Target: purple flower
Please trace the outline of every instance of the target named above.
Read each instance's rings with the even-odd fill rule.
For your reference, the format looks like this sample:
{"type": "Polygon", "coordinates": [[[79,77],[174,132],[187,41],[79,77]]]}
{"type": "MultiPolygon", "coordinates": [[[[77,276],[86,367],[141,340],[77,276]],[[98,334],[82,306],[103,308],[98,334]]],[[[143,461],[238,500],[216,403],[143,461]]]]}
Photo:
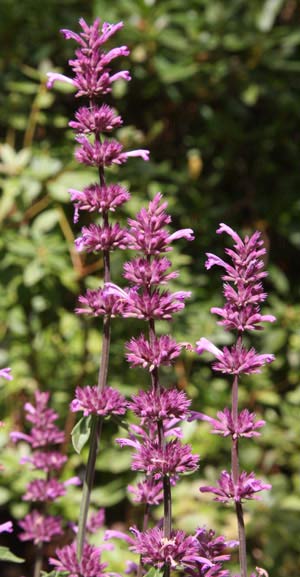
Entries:
{"type": "Polygon", "coordinates": [[[11,374],[11,368],[7,367],[6,368],[0,369],[0,377],[5,379],[8,380],[12,380],[13,378],[11,374]]]}
{"type": "Polygon", "coordinates": [[[134,291],[128,294],[128,298],[124,312],[124,317],[134,317],[147,320],[154,319],[160,319],[171,320],[173,314],[177,313],[184,308],[184,300],[190,297],[191,293],[186,291],[180,291],[173,293],[166,291],[153,290],[151,293],[145,291],[140,294],[134,291]]]}
{"type": "Polygon", "coordinates": [[[117,223],[113,225],[103,225],[103,226],[92,224],[88,227],[82,227],[82,236],[75,240],[75,245],[78,251],[94,252],[101,251],[112,251],[116,249],[126,249],[128,244],[127,237],[127,231],[123,229],[117,223]]]}
{"type": "Polygon", "coordinates": [[[141,555],[143,564],[150,564],[157,568],[161,569],[165,565],[175,568],[180,565],[188,566],[196,564],[195,562],[205,563],[210,566],[212,565],[209,560],[199,555],[197,538],[191,536],[187,536],[183,531],[177,530],[173,530],[169,538],[164,537],[163,530],[156,527],[150,529],[143,533],[133,527],[131,530],[135,537],[135,543],[130,549],[141,555]]]}
{"type": "Polygon", "coordinates": [[[128,485],[128,490],[134,497],[134,502],[147,504],[152,505],[159,505],[163,500],[163,484],[161,480],[156,480],[151,477],[146,477],[145,480],[138,483],[137,486],[128,485]]]}
{"type": "Polygon", "coordinates": [[[123,148],[122,144],[115,140],[105,140],[102,142],[96,141],[92,143],[84,136],[81,135],[76,137],[77,142],[82,146],[76,150],[75,156],[78,162],[91,166],[102,167],[106,166],[107,167],[113,164],[119,165],[127,162],[129,157],[140,157],[145,161],[149,161],[149,150],[141,149],[128,152],[123,152],[123,148]]]}
{"type": "Polygon", "coordinates": [[[199,488],[201,492],[211,492],[218,496],[214,500],[226,503],[230,501],[240,502],[245,499],[249,500],[253,499],[257,499],[261,498],[255,494],[263,490],[270,490],[272,486],[257,479],[255,477],[253,472],[249,474],[243,471],[239,476],[239,479],[237,485],[235,485],[232,477],[227,471],[222,471],[220,478],[218,481],[218,487],[207,486],[199,488]]]}
{"type": "Polygon", "coordinates": [[[21,541],[25,541],[32,540],[37,545],[46,542],[50,542],[54,536],[61,535],[63,534],[60,518],[51,516],[44,516],[38,510],[34,510],[25,516],[23,521],[18,522],[23,532],[22,532],[19,537],[21,541]]]}
{"type": "Polygon", "coordinates": [[[126,56],[130,53],[126,46],[117,47],[107,52],[102,51],[102,46],[108,39],[113,34],[123,26],[123,22],[113,25],[104,22],[100,33],[99,28],[100,20],[96,19],[92,25],[89,27],[82,17],[79,22],[83,32],[78,34],[69,30],[63,30],[61,31],[66,39],[73,39],[80,45],[76,52],[76,59],[68,61],[74,73],[74,78],[70,78],[61,74],[53,73],[48,73],[48,81],[47,85],[50,89],[56,81],[62,81],[73,85],[77,90],[76,96],[86,96],[93,98],[111,91],[111,84],[118,79],[131,80],[128,71],[122,71],[112,75],[108,66],[112,60],[120,56],[126,56]]]}
{"type": "Polygon", "coordinates": [[[214,531],[205,528],[201,528],[196,531],[196,536],[199,546],[199,552],[202,556],[207,558],[214,565],[210,565],[196,563],[194,567],[187,569],[187,573],[193,577],[229,577],[229,571],[223,568],[223,562],[230,560],[230,554],[226,551],[230,547],[235,547],[238,545],[238,541],[227,542],[223,536],[216,536],[214,531]]]}
{"type": "Polygon", "coordinates": [[[151,344],[142,333],[138,338],[132,338],[126,345],[126,351],[127,349],[126,357],[128,362],[131,363],[132,367],[140,366],[144,368],[148,368],[150,372],[155,368],[162,365],[167,366],[171,365],[174,360],[179,356],[182,347],[182,343],[178,343],[168,335],[153,338],[151,344]]]}
{"type": "Polygon", "coordinates": [[[160,259],[156,258],[151,261],[143,258],[136,258],[124,264],[124,277],[139,288],[143,286],[148,287],[159,284],[162,285],[166,284],[171,280],[178,276],[178,272],[172,272],[168,273],[166,272],[171,265],[171,261],[164,257],[160,259]]]}
{"type": "Polygon", "coordinates": [[[226,437],[230,435],[234,438],[239,437],[245,437],[249,438],[260,435],[260,432],[256,431],[256,429],[260,428],[266,424],[264,420],[255,421],[256,413],[252,413],[245,409],[239,413],[237,423],[234,425],[231,412],[227,407],[224,410],[217,413],[217,419],[201,413],[198,414],[200,419],[209,422],[213,428],[211,432],[226,437]]]}
{"type": "Polygon", "coordinates": [[[218,359],[213,365],[214,370],[224,373],[237,375],[241,373],[247,374],[256,373],[261,373],[260,369],[264,364],[272,362],[274,359],[274,354],[257,354],[254,348],[248,349],[238,345],[230,347],[224,347],[222,350],[218,348],[206,338],[201,338],[196,344],[196,352],[201,355],[203,351],[207,351],[213,354],[218,359]]]}
{"type": "Polygon", "coordinates": [[[75,130],[79,134],[98,134],[104,132],[109,132],[121,126],[123,122],[121,118],[111,107],[106,104],[102,104],[101,106],[85,107],[79,108],[75,114],[76,121],[69,122],[69,126],[75,130]]]}
{"type": "Polygon", "coordinates": [[[226,303],[223,308],[215,307],[211,307],[211,312],[217,314],[224,319],[217,324],[223,325],[227,330],[236,330],[240,331],[251,330],[263,330],[259,323],[264,322],[273,322],[276,320],[274,316],[270,315],[261,315],[258,306],[250,305],[246,305],[242,308],[238,308],[226,303]]]}
{"type": "Polygon", "coordinates": [[[191,454],[191,447],[187,444],[183,445],[177,438],[165,443],[163,449],[157,441],[144,440],[137,449],[136,453],[133,454],[132,463],[132,469],[146,472],[147,475],[153,475],[153,479],[159,479],[165,475],[174,475],[192,472],[196,470],[198,466],[199,456],[191,454]]]}
{"type": "Polygon", "coordinates": [[[110,295],[106,289],[98,289],[94,290],[88,289],[84,295],[80,295],[78,301],[83,307],[74,309],[77,314],[88,314],[94,316],[110,315],[112,317],[122,315],[124,311],[124,298],[120,294],[110,293],[110,295]]]}
{"type": "Polygon", "coordinates": [[[172,250],[171,243],[180,238],[184,238],[187,240],[194,240],[193,229],[183,229],[171,234],[164,228],[171,222],[171,217],[165,211],[167,203],[162,201],[162,195],[158,192],[149,204],[148,210],[143,207],[136,217],[136,220],[132,219],[127,219],[130,227],[129,234],[130,248],[141,251],[146,255],[159,255],[164,252],[172,250]]]}
{"type": "Polygon", "coordinates": [[[7,522],[0,524],[0,533],[9,532],[9,533],[13,532],[13,525],[11,521],[7,521],[7,522]]]}
{"type": "Polygon", "coordinates": [[[48,407],[49,397],[49,393],[37,391],[35,393],[35,402],[34,404],[27,402],[24,406],[26,413],[26,420],[32,424],[31,433],[27,434],[20,432],[12,432],[10,436],[14,443],[15,442],[22,440],[30,444],[35,449],[47,446],[47,445],[60,444],[64,441],[65,436],[63,431],[60,431],[54,422],[58,418],[58,414],[53,410],[48,407]]]}
{"type": "Polygon", "coordinates": [[[54,566],[57,571],[68,572],[68,577],[101,577],[105,575],[105,570],[107,563],[100,563],[101,549],[87,543],[84,544],[82,557],[80,562],[78,561],[76,551],[76,545],[75,543],[56,550],[57,559],[53,558],[49,558],[49,562],[54,566]]]}
{"type": "Polygon", "coordinates": [[[22,464],[27,462],[31,463],[34,469],[42,470],[47,473],[54,470],[59,471],[67,461],[67,456],[57,451],[36,451],[31,455],[22,457],[21,462],[22,464]]]}
{"type": "Polygon", "coordinates": [[[16,431],[10,433],[10,437],[13,442],[18,442],[16,441],[22,440],[30,444],[34,448],[38,448],[53,444],[60,444],[64,441],[65,437],[64,432],[59,430],[56,426],[50,423],[47,429],[32,429],[31,433],[27,434],[16,431]]]}
{"type": "Polygon", "coordinates": [[[228,263],[222,259],[210,253],[207,254],[206,268],[209,269],[215,265],[220,266],[225,269],[225,275],[221,276],[224,281],[224,294],[226,301],[224,308],[214,307],[210,311],[218,315],[223,319],[218,323],[229,329],[241,331],[261,329],[260,322],[273,322],[276,318],[272,315],[261,315],[259,305],[266,299],[266,294],[263,290],[261,280],[268,274],[263,270],[264,262],[261,258],[266,252],[259,232],[255,232],[250,238],[247,235],[243,241],[236,232],[226,225],[222,223],[217,231],[218,234],[225,232],[231,236],[235,243],[234,250],[230,249],[225,249],[226,254],[231,258],[232,264],[228,263]],[[233,283],[236,288],[233,288],[229,283],[233,283]]]}
{"type": "Polygon", "coordinates": [[[75,207],[74,221],[77,222],[79,217],[79,210],[85,211],[102,213],[108,211],[115,211],[116,208],[126,202],[131,196],[125,188],[117,184],[101,186],[97,184],[93,184],[83,189],[83,191],[79,191],[75,189],[70,189],[71,199],[74,203],[75,207]]]}
{"type": "Polygon", "coordinates": [[[61,482],[54,478],[49,480],[42,479],[38,479],[31,482],[27,485],[27,489],[25,494],[22,500],[35,502],[37,501],[41,502],[46,501],[53,501],[62,496],[66,495],[66,487],[71,484],[78,485],[81,483],[78,477],[74,477],[64,482],[61,482]]]}
{"type": "Polygon", "coordinates": [[[103,527],[105,520],[105,512],[103,508],[96,512],[97,513],[92,513],[87,522],[87,531],[92,534],[97,532],[99,529],[103,527]]]}
{"type": "Polygon", "coordinates": [[[148,422],[159,421],[173,418],[183,420],[186,416],[191,402],[183,391],[179,391],[174,388],[169,390],[161,388],[162,389],[156,390],[152,389],[148,391],[141,391],[132,397],[132,401],[127,405],[141,420],[142,426],[148,422]]]}
{"type": "Polygon", "coordinates": [[[95,414],[103,416],[114,415],[121,415],[126,412],[127,404],[123,396],[116,390],[111,387],[105,387],[102,391],[96,386],[76,387],[76,398],[71,403],[71,410],[74,412],[79,411],[83,411],[84,416],[87,416],[91,414],[95,414]]]}

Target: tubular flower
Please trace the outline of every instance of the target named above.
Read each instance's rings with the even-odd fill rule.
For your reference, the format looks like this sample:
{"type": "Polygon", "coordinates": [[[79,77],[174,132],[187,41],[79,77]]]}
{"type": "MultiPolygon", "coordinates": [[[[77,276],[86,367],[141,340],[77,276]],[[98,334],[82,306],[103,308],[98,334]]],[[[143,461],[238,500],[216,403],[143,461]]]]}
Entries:
{"type": "Polygon", "coordinates": [[[202,556],[207,558],[214,565],[210,565],[196,563],[195,567],[186,569],[188,574],[194,577],[229,577],[229,571],[223,567],[223,563],[230,560],[230,555],[228,552],[228,548],[236,547],[239,543],[236,541],[231,541],[227,542],[223,536],[216,536],[214,531],[204,528],[200,528],[196,530],[195,538],[197,538],[199,546],[199,552],[202,556]]]}
{"type": "Polygon", "coordinates": [[[97,106],[90,108],[83,107],[79,108],[75,114],[75,121],[70,121],[69,126],[78,134],[98,134],[104,132],[109,132],[116,128],[120,127],[123,123],[122,118],[118,115],[116,111],[106,104],[102,104],[101,106],[97,106]]]}
{"type": "Polygon", "coordinates": [[[139,450],[133,455],[132,464],[132,470],[144,471],[147,475],[152,475],[154,479],[159,479],[165,475],[171,476],[195,471],[198,466],[199,456],[192,454],[190,445],[184,445],[177,439],[167,442],[163,448],[156,442],[146,441],[140,445],[139,450]]]}
{"type": "Polygon", "coordinates": [[[0,369],[0,377],[5,379],[8,380],[12,380],[13,378],[11,374],[11,368],[7,367],[6,368],[0,369]]]}
{"type": "Polygon", "coordinates": [[[224,281],[224,294],[226,302],[223,308],[212,307],[211,312],[220,316],[222,320],[218,323],[224,326],[228,330],[236,330],[240,331],[249,330],[258,330],[262,328],[260,322],[273,322],[276,318],[272,315],[261,315],[259,304],[266,299],[266,294],[263,290],[261,280],[268,275],[263,269],[264,263],[262,256],[266,253],[260,233],[256,232],[250,237],[246,236],[244,241],[240,238],[238,234],[225,224],[221,223],[217,233],[226,232],[234,241],[234,250],[230,249],[225,249],[226,254],[230,257],[232,264],[228,263],[222,259],[210,253],[207,254],[206,268],[209,269],[215,265],[224,268],[226,274],[221,277],[224,281]],[[233,283],[234,288],[228,283],[233,283]]]}
{"type": "Polygon", "coordinates": [[[164,389],[156,390],[152,389],[146,392],[141,391],[136,395],[132,397],[132,401],[128,404],[128,408],[132,410],[141,420],[142,425],[143,425],[150,421],[150,422],[167,419],[169,420],[173,418],[180,420],[184,420],[187,415],[191,401],[189,400],[184,392],[173,389],[168,390],[164,389]]]}
{"type": "Polygon", "coordinates": [[[214,500],[226,503],[231,501],[240,502],[243,500],[252,500],[261,498],[256,494],[263,490],[271,490],[271,485],[257,479],[255,477],[254,473],[250,473],[242,472],[239,477],[238,483],[235,486],[232,476],[226,471],[222,471],[220,478],[218,481],[218,487],[207,486],[199,488],[201,492],[210,492],[215,494],[216,496],[214,500]]]}
{"type": "Polygon", "coordinates": [[[178,276],[178,272],[173,272],[167,273],[167,270],[171,267],[171,262],[165,257],[159,259],[155,257],[151,262],[145,258],[136,258],[124,264],[124,277],[136,286],[139,287],[145,286],[147,287],[155,285],[163,285],[167,283],[178,276]]]}
{"type": "Polygon", "coordinates": [[[124,308],[124,298],[118,294],[109,293],[106,288],[93,290],[88,289],[84,295],[79,296],[78,301],[84,307],[79,307],[74,310],[78,314],[86,314],[94,316],[98,316],[109,315],[113,317],[123,314],[124,308]]]}
{"type": "Polygon", "coordinates": [[[190,297],[191,293],[186,291],[180,291],[173,293],[166,291],[160,292],[155,289],[152,293],[144,292],[140,294],[134,291],[131,292],[128,296],[126,306],[123,313],[124,317],[133,317],[146,320],[157,319],[171,320],[172,315],[182,310],[185,307],[184,300],[190,297]]]}
{"type": "Polygon", "coordinates": [[[68,577],[102,577],[105,575],[106,563],[101,563],[101,549],[87,543],[84,544],[82,557],[79,563],[77,557],[75,544],[68,545],[60,549],[56,549],[57,559],[51,557],[49,561],[55,568],[58,572],[67,572],[68,577]]]}
{"type": "Polygon", "coordinates": [[[142,503],[150,505],[159,505],[163,500],[163,484],[161,480],[156,480],[151,477],[146,477],[145,480],[138,483],[137,486],[128,485],[127,489],[133,496],[133,500],[138,503],[142,503]]]}
{"type": "Polygon", "coordinates": [[[198,551],[198,546],[197,539],[192,536],[187,536],[184,532],[179,530],[171,532],[170,538],[164,537],[162,529],[155,527],[142,533],[133,527],[131,531],[134,535],[135,539],[134,545],[130,549],[141,555],[143,564],[150,564],[157,568],[161,569],[165,565],[175,568],[180,565],[189,566],[193,566],[195,562],[204,563],[211,567],[212,563],[208,559],[201,556],[198,551]]]}
{"type": "Polygon", "coordinates": [[[75,398],[71,403],[71,410],[74,412],[79,411],[83,411],[84,416],[87,416],[91,414],[95,414],[103,416],[114,415],[123,415],[126,411],[127,404],[124,397],[116,390],[108,386],[101,390],[96,386],[87,386],[85,387],[77,387],[76,390],[75,398]]]}
{"type": "Polygon", "coordinates": [[[217,412],[217,419],[201,413],[198,413],[200,419],[209,422],[212,426],[212,433],[221,435],[226,437],[231,435],[233,438],[240,437],[245,437],[250,438],[261,434],[256,429],[263,427],[265,423],[264,420],[255,421],[256,414],[248,411],[248,409],[244,409],[239,413],[237,423],[233,422],[231,411],[227,407],[222,411],[217,412]]]}
{"type": "Polygon", "coordinates": [[[22,532],[19,537],[21,541],[33,541],[37,545],[46,542],[50,542],[54,536],[61,535],[63,534],[61,523],[61,519],[59,517],[47,516],[42,515],[39,511],[35,510],[25,516],[23,520],[19,522],[22,532]]]}
{"type": "Polygon", "coordinates": [[[83,191],[79,191],[75,189],[68,189],[75,207],[74,222],[77,222],[79,218],[79,210],[83,211],[103,213],[109,210],[113,211],[131,198],[129,192],[123,187],[117,184],[105,185],[101,186],[97,184],[93,184],[83,189],[83,191]]]}
{"type": "Polygon", "coordinates": [[[80,45],[76,52],[76,59],[68,61],[74,73],[73,79],[53,72],[48,73],[48,88],[51,88],[56,81],[60,81],[73,85],[77,91],[76,96],[87,96],[91,98],[107,93],[111,91],[111,84],[118,79],[130,80],[130,76],[127,70],[111,75],[109,65],[112,60],[120,56],[127,56],[129,53],[128,47],[124,46],[113,49],[106,53],[102,48],[103,44],[124,25],[120,22],[114,25],[106,23],[102,25],[101,31],[99,33],[100,19],[96,19],[92,25],[89,27],[82,17],[79,22],[83,32],[78,34],[66,29],[61,31],[65,38],[74,40],[80,45]]]}
{"type": "Polygon", "coordinates": [[[123,229],[117,223],[113,225],[101,226],[92,224],[88,227],[82,227],[82,236],[75,240],[75,245],[78,251],[94,252],[101,251],[112,251],[116,249],[127,249],[127,231],[123,229]]]}
{"type": "Polygon", "coordinates": [[[179,356],[183,343],[176,343],[176,341],[167,335],[156,337],[151,342],[142,334],[137,338],[132,338],[126,345],[127,354],[126,355],[127,360],[131,365],[133,367],[140,366],[144,368],[148,368],[150,372],[156,367],[163,365],[168,367],[179,356]]]}
{"type": "Polygon", "coordinates": [[[189,240],[194,240],[194,235],[192,229],[181,229],[170,235],[166,227],[171,221],[171,217],[165,211],[167,203],[162,201],[162,195],[158,192],[149,204],[148,210],[144,208],[137,215],[136,220],[130,218],[128,221],[130,227],[129,234],[129,247],[142,252],[146,255],[159,255],[165,252],[172,250],[171,243],[175,240],[182,238],[189,240]]]}
{"type": "Polygon", "coordinates": [[[213,365],[214,370],[224,373],[237,375],[242,373],[246,374],[259,373],[261,368],[264,364],[272,362],[274,359],[274,354],[257,354],[254,348],[248,350],[240,345],[229,347],[224,347],[221,351],[206,338],[201,338],[196,344],[196,352],[201,355],[203,351],[207,351],[213,354],[218,359],[213,365]]]}

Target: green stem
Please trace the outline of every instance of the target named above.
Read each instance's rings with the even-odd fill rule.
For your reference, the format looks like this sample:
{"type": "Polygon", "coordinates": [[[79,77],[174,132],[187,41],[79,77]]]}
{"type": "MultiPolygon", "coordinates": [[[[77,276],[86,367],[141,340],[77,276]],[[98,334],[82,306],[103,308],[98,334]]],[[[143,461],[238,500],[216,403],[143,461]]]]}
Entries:
{"type": "Polygon", "coordinates": [[[86,526],[90,502],[91,493],[93,486],[95,474],[95,465],[102,429],[103,419],[97,416],[93,416],[93,419],[91,429],[91,438],[88,459],[83,486],[82,497],[81,501],[79,519],[77,541],[77,557],[80,562],[82,556],[86,532],[86,526]]]}
{"type": "Polygon", "coordinates": [[[43,543],[39,543],[36,548],[36,552],[34,570],[34,577],[40,577],[42,569],[43,563],[43,543]]]}

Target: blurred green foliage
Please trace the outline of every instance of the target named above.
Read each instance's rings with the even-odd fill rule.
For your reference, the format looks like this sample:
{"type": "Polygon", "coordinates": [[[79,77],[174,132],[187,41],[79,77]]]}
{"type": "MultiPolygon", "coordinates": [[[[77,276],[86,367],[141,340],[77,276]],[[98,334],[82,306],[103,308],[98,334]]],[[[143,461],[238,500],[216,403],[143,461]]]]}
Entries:
{"type": "MultiPolygon", "coordinates": [[[[251,340],[259,351],[276,353],[276,362],[259,376],[246,378],[241,391],[241,404],[253,409],[268,422],[259,441],[244,441],[241,452],[242,466],[265,477],[274,484],[272,494],[246,508],[251,563],[266,568],[273,577],[289,577],[300,573],[300,544],[295,537],[300,530],[299,425],[300,382],[300,292],[299,288],[300,214],[298,157],[300,148],[300,9],[297,0],[236,0],[227,3],[220,0],[123,0],[119,2],[66,0],[48,0],[46,9],[34,0],[2,0],[0,8],[1,76],[0,218],[1,224],[0,257],[0,366],[12,366],[14,380],[0,389],[1,415],[7,422],[6,430],[23,427],[22,406],[36,387],[50,390],[68,435],[74,423],[67,409],[76,384],[93,384],[96,378],[101,341],[98,321],[76,317],[73,312],[79,293],[98,286],[102,275],[102,259],[77,255],[72,245],[80,227],[73,225],[68,193],[69,186],[81,187],[93,179],[92,171],[78,166],[73,159],[74,139],[67,125],[76,104],[70,91],[62,88],[49,92],[45,88],[45,72],[55,69],[68,72],[67,61],[75,47],[60,37],[59,28],[76,28],[80,15],[91,21],[96,15],[108,21],[124,20],[125,25],[118,38],[119,44],[128,44],[132,52],[129,65],[133,79],[128,86],[120,82],[114,87],[113,98],[125,121],[118,135],[126,147],[143,146],[151,149],[151,162],[146,165],[135,159],[120,170],[109,170],[109,178],[129,185],[133,198],[118,219],[133,215],[158,189],[167,196],[174,227],[194,227],[196,242],[176,246],[173,265],[182,272],[174,286],[193,290],[193,296],[184,313],[171,326],[172,333],[180,339],[194,342],[203,335],[223,345],[229,338],[210,315],[209,308],[221,302],[221,286],[218,271],[204,271],[205,250],[222,254],[224,239],[214,235],[219,222],[225,222],[242,233],[261,229],[268,249],[268,307],[279,321],[251,340]]],[[[189,424],[184,434],[201,456],[200,472],[183,480],[174,491],[174,517],[178,526],[192,531],[198,524],[212,526],[235,538],[235,520],[232,512],[198,493],[201,482],[214,481],[222,468],[228,466],[230,443],[209,434],[206,424],[189,424]]],[[[108,425],[98,466],[94,506],[108,506],[108,523],[120,522],[126,525],[139,520],[140,508],[133,508],[125,490],[133,475],[128,471],[129,455],[112,444],[118,428],[108,425]]],[[[212,414],[230,403],[230,383],[212,374],[209,362],[188,353],[174,368],[163,373],[164,383],[178,383],[193,399],[193,408],[212,414]]],[[[145,382],[143,371],[129,370],[123,360],[123,342],[138,331],[143,324],[114,320],[110,383],[129,395],[145,382]]],[[[2,450],[5,467],[0,495],[0,504],[19,519],[27,508],[20,500],[27,478],[17,463],[24,448],[2,450]]],[[[74,521],[79,494],[76,488],[59,508],[74,521]]],[[[115,281],[120,283],[124,254],[112,256],[115,281]]],[[[69,471],[82,471],[82,457],[70,451],[69,471]]],[[[125,552],[113,553],[114,570],[119,570],[125,552]]],[[[1,432],[1,444],[5,445],[5,432],[1,432]]]]}

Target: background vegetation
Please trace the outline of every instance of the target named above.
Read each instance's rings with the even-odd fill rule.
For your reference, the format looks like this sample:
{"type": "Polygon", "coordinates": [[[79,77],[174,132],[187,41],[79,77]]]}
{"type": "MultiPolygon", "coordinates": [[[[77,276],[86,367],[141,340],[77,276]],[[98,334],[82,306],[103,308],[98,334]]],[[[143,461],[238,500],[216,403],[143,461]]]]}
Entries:
{"type": "MultiPolygon", "coordinates": [[[[204,269],[205,251],[222,253],[224,240],[214,234],[219,222],[225,222],[242,233],[262,230],[268,250],[268,309],[279,318],[277,324],[252,341],[260,351],[276,353],[276,362],[260,376],[245,380],[241,401],[266,419],[267,425],[258,443],[244,442],[241,457],[247,470],[254,469],[273,483],[273,492],[260,503],[248,505],[249,550],[253,565],[264,566],[273,577],[290,577],[300,574],[300,543],[296,536],[300,531],[300,423],[299,419],[300,309],[299,151],[300,147],[300,9],[298,0],[186,0],[131,0],[109,1],[49,0],[46,5],[34,0],[2,0],[0,8],[1,78],[0,218],[1,224],[0,257],[0,366],[12,366],[14,380],[0,389],[1,415],[7,425],[0,438],[4,448],[9,430],[23,427],[23,404],[37,387],[52,391],[54,405],[68,434],[74,423],[67,410],[76,384],[94,384],[101,346],[98,321],[79,319],[73,313],[78,294],[86,287],[98,287],[103,262],[75,254],[72,242],[80,229],[72,224],[72,211],[67,190],[70,185],[80,187],[91,180],[91,172],[75,164],[73,136],[67,125],[75,105],[71,93],[61,89],[49,93],[45,87],[45,73],[56,68],[65,72],[74,47],[59,36],[59,28],[76,28],[80,15],[91,21],[96,15],[108,21],[124,20],[125,26],[117,41],[131,48],[130,66],[133,79],[129,85],[117,84],[112,95],[125,120],[118,137],[129,147],[140,145],[151,149],[151,162],[146,165],[134,160],[119,172],[111,170],[111,179],[121,179],[131,187],[132,199],[121,218],[129,217],[159,189],[166,195],[175,227],[192,226],[196,234],[196,242],[178,247],[174,264],[182,271],[176,286],[192,289],[193,296],[184,314],[171,326],[176,337],[194,342],[203,335],[223,345],[229,338],[217,325],[208,310],[222,301],[218,271],[207,274],[204,269]]],[[[174,516],[179,527],[189,530],[206,523],[234,538],[236,524],[231,511],[200,495],[198,489],[203,480],[214,481],[220,470],[228,464],[230,444],[209,434],[205,423],[187,427],[185,433],[201,456],[201,471],[181,482],[175,492],[174,516]]],[[[111,444],[118,431],[107,428],[103,453],[98,462],[99,487],[94,494],[94,506],[107,506],[107,524],[137,522],[139,513],[126,495],[126,484],[134,478],[128,470],[130,455],[111,444]]],[[[212,374],[209,364],[190,354],[164,375],[166,382],[175,382],[193,397],[193,408],[212,414],[229,403],[229,382],[212,374]]],[[[20,501],[27,475],[18,463],[23,447],[2,449],[4,466],[0,496],[3,517],[22,518],[27,506],[20,501]]],[[[123,342],[135,329],[133,323],[115,320],[110,381],[128,395],[141,385],[142,371],[128,369],[123,360],[123,342]]],[[[76,490],[59,508],[73,521],[79,496],[76,490]]],[[[82,458],[70,451],[69,468],[80,473],[82,458]]],[[[121,282],[122,256],[114,255],[115,280],[121,282]]],[[[24,553],[14,541],[11,548],[24,553]]],[[[119,556],[113,555],[118,568],[119,556]]]]}

